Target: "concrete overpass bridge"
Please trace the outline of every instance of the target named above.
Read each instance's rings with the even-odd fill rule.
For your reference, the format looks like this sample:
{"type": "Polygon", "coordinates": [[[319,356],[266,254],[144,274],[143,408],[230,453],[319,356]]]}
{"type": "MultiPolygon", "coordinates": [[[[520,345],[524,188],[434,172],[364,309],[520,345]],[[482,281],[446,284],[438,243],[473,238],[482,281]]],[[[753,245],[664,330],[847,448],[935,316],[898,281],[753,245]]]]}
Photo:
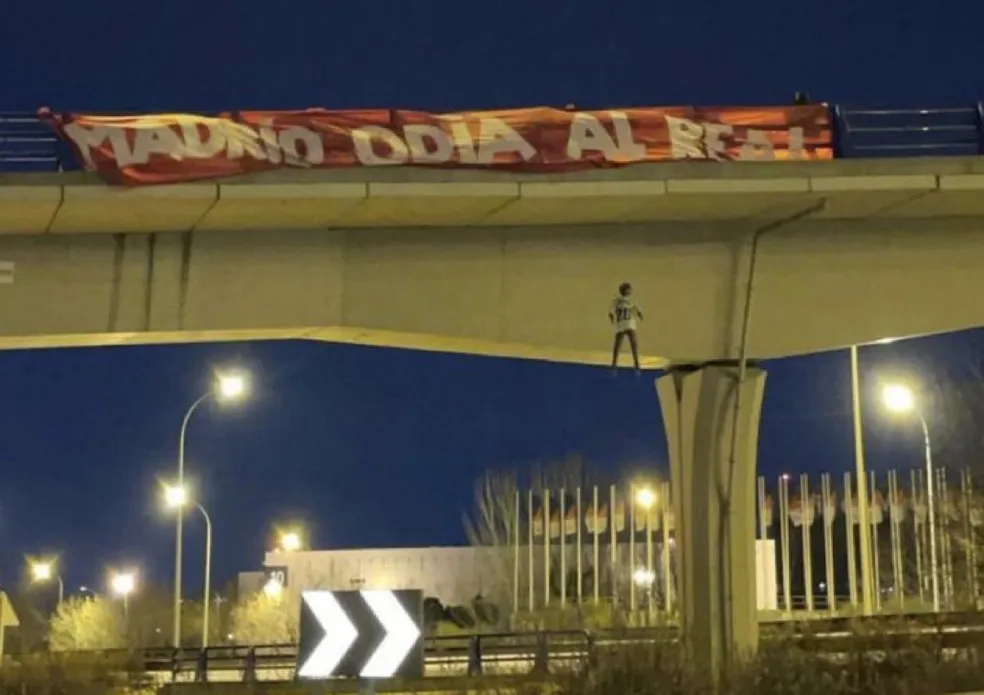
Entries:
{"type": "Polygon", "coordinates": [[[708,165],[657,164],[553,178],[400,169],[263,174],[238,180],[128,189],[107,186],[85,172],[0,177],[0,260],[14,263],[14,283],[0,289],[0,345],[25,347],[266,338],[302,338],[603,364],[609,360],[610,336],[604,312],[618,282],[633,281],[646,315],[639,337],[649,367],[737,355],[751,243],[758,239],[753,315],[748,336],[748,357],[763,358],[805,353],[891,337],[950,331],[984,324],[975,270],[984,260],[979,218],[984,211],[984,163],[974,158],[708,165]]]}
{"type": "Polygon", "coordinates": [[[0,292],[0,347],[30,347],[297,338],[599,364],[608,363],[611,335],[604,313],[617,284],[631,280],[646,314],[639,338],[649,367],[672,367],[657,382],[670,449],[678,534],[681,544],[680,599],[684,627],[699,657],[717,664],[735,649],[754,648],[757,633],[754,594],[755,459],[764,374],[754,360],[832,349],[885,338],[944,332],[984,325],[978,275],[984,264],[984,159],[966,156],[753,163],[670,162],[558,175],[386,168],[270,172],[227,179],[137,188],[108,187],[87,173],[8,174],[0,178],[0,257],[12,270],[0,292]]]}

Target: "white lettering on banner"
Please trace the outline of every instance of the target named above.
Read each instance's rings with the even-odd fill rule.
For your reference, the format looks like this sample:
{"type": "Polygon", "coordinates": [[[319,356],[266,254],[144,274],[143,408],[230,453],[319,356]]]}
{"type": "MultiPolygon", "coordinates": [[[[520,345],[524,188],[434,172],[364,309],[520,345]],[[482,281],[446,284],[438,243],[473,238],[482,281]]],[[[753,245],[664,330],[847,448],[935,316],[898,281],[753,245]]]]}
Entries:
{"type": "Polygon", "coordinates": [[[392,131],[386,128],[378,126],[365,126],[352,131],[351,135],[357,157],[361,163],[369,166],[392,165],[401,165],[406,163],[409,157],[409,150],[403,140],[392,131]],[[391,152],[387,155],[381,155],[376,152],[373,146],[374,141],[383,142],[391,152]]]}
{"type": "Polygon", "coordinates": [[[477,151],[467,123],[462,121],[450,122],[450,134],[439,126],[427,125],[409,125],[403,128],[403,138],[392,130],[379,126],[366,126],[353,130],[352,135],[356,156],[362,164],[370,166],[389,165],[400,165],[408,163],[448,163],[457,151],[461,163],[492,164],[499,154],[516,153],[525,161],[529,161],[537,155],[537,150],[515,130],[499,118],[484,118],[479,120],[479,131],[477,151]],[[378,143],[384,144],[388,152],[384,153],[374,146],[378,143]]]}
{"type": "Polygon", "coordinates": [[[180,127],[185,150],[189,158],[200,159],[210,158],[216,156],[225,148],[226,139],[207,127],[201,128],[198,120],[187,120],[180,123],[180,127]],[[202,135],[203,129],[207,135],[203,140],[202,135]]]}
{"type": "Polygon", "coordinates": [[[515,152],[519,154],[524,161],[528,161],[537,155],[537,150],[517,132],[502,120],[497,118],[486,118],[480,120],[480,134],[478,146],[478,164],[492,164],[497,154],[515,152]]]}
{"type": "Polygon", "coordinates": [[[409,125],[404,128],[404,136],[412,160],[421,163],[444,163],[450,161],[453,155],[455,147],[450,137],[441,128],[431,125],[409,125]]]}
{"type": "Polygon", "coordinates": [[[671,148],[671,158],[676,159],[703,159],[707,157],[704,145],[703,128],[699,125],[687,119],[667,116],[665,117],[671,148]]]}
{"type": "Polygon", "coordinates": [[[454,145],[458,152],[460,162],[466,164],[476,164],[478,161],[474,141],[467,123],[462,120],[459,119],[455,120],[451,120],[451,132],[454,145]]]}
{"type": "Polygon", "coordinates": [[[646,149],[644,145],[635,141],[630,122],[624,112],[610,111],[609,115],[613,123],[615,136],[610,136],[606,128],[592,115],[585,113],[576,113],[571,125],[567,147],[567,157],[573,160],[581,159],[585,151],[599,151],[608,161],[640,161],[646,158],[646,149]]]}
{"type": "Polygon", "coordinates": [[[278,142],[277,135],[272,119],[263,119],[260,123],[258,130],[258,135],[266,153],[268,161],[274,164],[280,164],[283,158],[283,154],[278,142]]]}
{"type": "MultiPolygon", "coordinates": [[[[278,127],[268,118],[253,126],[222,119],[188,116],[157,116],[86,126],[72,121],[63,126],[64,135],[76,145],[88,169],[96,168],[92,151],[107,150],[119,168],[146,164],[153,158],[167,158],[175,161],[223,158],[230,160],[248,159],[296,167],[322,166],[328,157],[320,132],[297,124],[278,127]]],[[[551,152],[540,153],[524,136],[501,118],[487,117],[468,122],[457,116],[439,117],[436,124],[410,124],[398,131],[380,126],[364,126],[350,130],[355,159],[364,166],[396,166],[408,164],[443,164],[455,161],[463,164],[492,165],[501,158],[529,162],[540,156],[548,163],[551,152]]],[[[730,147],[738,146],[737,160],[774,160],[777,154],[767,131],[665,115],[671,159],[728,160],[730,147]]],[[[608,111],[609,126],[590,113],[574,113],[567,135],[565,156],[570,161],[578,161],[595,151],[607,161],[625,163],[646,160],[647,146],[637,140],[626,112],[608,111]]],[[[788,157],[805,158],[803,127],[788,128],[788,157]]]]}
{"type": "Polygon", "coordinates": [[[128,166],[132,164],[148,162],[153,155],[167,156],[179,161],[183,159],[186,148],[178,134],[169,127],[162,127],[137,129],[132,150],[129,154],[129,161],[122,161],[117,157],[120,166],[128,166]]]}
{"type": "Polygon", "coordinates": [[[733,134],[733,127],[727,124],[713,123],[705,123],[704,127],[706,150],[708,156],[713,159],[718,160],[723,160],[727,159],[727,145],[722,136],[733,134]]]}
{"type": "Polygon", "coordinates": [[[100,148],[107,141],[115,156],[118,160],[118,153],[125,152],[129,153],[129,146],[127,142],[126,131],[122,129],[106,126],[87,127],[74,123],[69,123],[64,128],[64,133],[76,146],[82,155],[86,167],[91,169],[94,165],[91,150],[100,148]]]}
{"type": "Polygon", "coordinates": [[[285,161],[288,165],[303,167],[316,166],[324,163],[324,147],[321,139],[317,134],[306,128],[294,126],[285,129],[279,135],[279,142],[285,156],[285,161]],[[298,146],[303,145],[303,154],[298,146]]]}
{"type": "MultiPolygon", "coordinates": [[[[688,119],[666,116],[672,159],[707,159],[722,160],[727,159],[727,146],[723,136],[734,134],[735,130],[733,126],[725,124],[704,122],[695,122],[688,119]]],[[[771,161],[776,159],[775,149],[766,131],[751,128],[747,128],[737,155],[737,160],[748,161],[771,161]]],[[[790,158],[804,158],[804,136],[802,127],[789,127],[788,132],[789,143],[788,150],[790,158]]]]}
{"type": "Polygon", "coordinates": [[[766,133],[762,131],[747,129],[745,142],[740,149],[738,158],[744,160],[775,160],[775,151],[766,133]]]}
{"type": "Polygon", "coordinates": [[[275,159],[268,158],[266,147],[258,132],[248,126],[227,121],[216,120],[205,124],[205,127],[212,128],[215,136],[220,137],[225,141],[226,153],[227,158],[236,160],[246,157],[260,161],[272,161],[276,163],[280,161],[283,144],[280,138],[281,133],[277,133],[277,148],[278,154],[275,159]]]}

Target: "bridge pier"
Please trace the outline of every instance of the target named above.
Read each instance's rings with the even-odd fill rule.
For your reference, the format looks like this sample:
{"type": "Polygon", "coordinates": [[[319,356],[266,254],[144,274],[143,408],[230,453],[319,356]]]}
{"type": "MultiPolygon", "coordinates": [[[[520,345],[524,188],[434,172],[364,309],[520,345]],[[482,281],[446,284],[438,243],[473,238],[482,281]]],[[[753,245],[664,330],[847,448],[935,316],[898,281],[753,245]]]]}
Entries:
{"type": "Polygon", "coordinates": [[[684,643],[696,668],[720,675],[735,660],[755,652],[758,642],[755,545],[756,511],[756,469],[759,421],[766,376],[765,370],[749,365],[739,389],[739,367],[735,361],[674,367],[655,381],[667,435],[671,472],[672,498],[676,517],[677,575],[681,627],[684,643]],[[732,437],[737,424],[737,438],[732,437]]]}

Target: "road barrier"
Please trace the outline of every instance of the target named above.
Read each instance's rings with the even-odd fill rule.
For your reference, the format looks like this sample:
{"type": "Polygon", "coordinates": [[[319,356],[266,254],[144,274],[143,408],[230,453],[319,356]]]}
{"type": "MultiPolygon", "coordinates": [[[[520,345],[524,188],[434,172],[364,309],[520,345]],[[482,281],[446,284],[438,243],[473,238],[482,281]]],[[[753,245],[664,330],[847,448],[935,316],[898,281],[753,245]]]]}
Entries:
{"type": "MultiPolygon", "coordinates": [[[[549,676],[558,667],[578,665],[607,650],[645,644],[671,643],[677,640],[678,630],[673,627],[597,631],[569,630],[516,633],[489,633],[454,636],[431,636],[425,639],[425,679],[475,677],[549,676]]],[[[970,650],[984,655],[984,612],[966,612],[924,616],[906,620],[885,616],[857,619],[841,618],[790,624],[766,624],[762,626],[762,640],[792,639],[805,648],[831,654],[847,653],[856,649],[859,635],[870,635],[874,645],[880,640],[894,641],[921,639],[942,650],[970,650]]],[[[148,649],[136,655],[135,668],[158,683],[177,683],[290,681],[295,679],[297,646],[292,644],[254,646],[226,645],[206,648],[148,649]]]]}

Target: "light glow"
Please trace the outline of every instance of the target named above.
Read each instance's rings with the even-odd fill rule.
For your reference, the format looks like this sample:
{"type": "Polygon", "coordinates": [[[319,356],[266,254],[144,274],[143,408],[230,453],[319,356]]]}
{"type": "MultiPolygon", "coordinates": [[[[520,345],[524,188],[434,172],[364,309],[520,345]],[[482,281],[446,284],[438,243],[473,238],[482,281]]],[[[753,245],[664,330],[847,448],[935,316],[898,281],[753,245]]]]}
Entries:
{"type": "Polygon", "coordinates": [[[882,399],[885,406],[890,411],[896,413],[902,413],[909,412],[915,409],[915,396],[911,388],[903,384],[887,384],[882,391],[882,399]]]}
{"type": "Polygon", "coordinates": [[[636,494],[636,501],[639,506],[647,510],[652,508],[656,502],[656,496],[654,492],[651,488],[646,487],[638,490],[636,494]]]}
{"type": "Polygon", "coordinates": [[[134,572],[122,572],[112,575],[110,582],[110,587],[115,594],[125,597],[134,591],[136,584],[136,577],[134,572]]]}
{"type": "Polygon", "coordinates": [[[263,591],[266,596],[271,599],[276,599],[282,596],[284,588],[282,583],[275,578],[271,578],[263,585],[263,591]]]}
{"type": "Polygon", "coordinates": [[[226,401],[232,401],[239,400],[245,397],[247,389],[247,380],[244,374],[237,373],[219,375],[216,384],[216,394],[219,399],[226,401]]]}
{"type": "Polygon", "coordinates": [[[164,492],[165,503],[168,508],[175,509],[183,507],[187,504],[188,498],[186,487],[175,485],[170,485],[165,487],[164,492]]]}
{"type": "Polygon", "coordinates": [[[53,567],[51,562],[39,562],[31,565],[31,573],[34,580],[38,582],[46,582],[51,580],[54,574],[53,567]]]}
{"type": "Polygon", "coordinates": [[[283,551],[288,552],[293,552],[301,549],[302,545],[303,545],[300,533],[296,531],[291,531],[281,534],[280,539],[280,546],[283,551]]]}

